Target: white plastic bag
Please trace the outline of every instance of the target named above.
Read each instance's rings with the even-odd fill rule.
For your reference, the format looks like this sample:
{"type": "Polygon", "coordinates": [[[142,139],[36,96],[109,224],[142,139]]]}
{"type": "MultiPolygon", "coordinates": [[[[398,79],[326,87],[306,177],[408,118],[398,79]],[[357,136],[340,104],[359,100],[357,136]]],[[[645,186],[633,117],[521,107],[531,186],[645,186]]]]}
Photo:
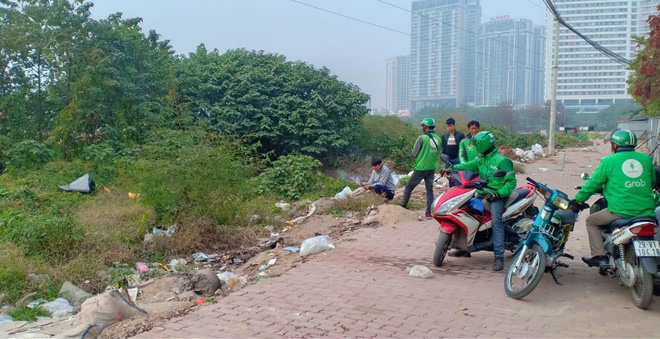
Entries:
{"type": "Polygon", "coordinates": [[[539,144],[534,144],[531,148],[531,150],[534,154],[539,155],[543,153],[543,147],[539,144]]]}
{"type": "Polygon", "coordinates": [[[516,156],[520,158],[524,157],[525,155],[525,151],[519,148],[516,148],[515,151],[516,156]]]}
{"type": "Polygon", "coordinates": [[[328,235],[322,235],[314,237],[305,240],[301,245],[300,252],[300,256],[303,257],[309,255],[323,252],[330,249],[334,249],[335,247],[331,239],[328,235]]]}
{"type": "Polygon", "coordinates": [[[427,267],[422,265],[416,265],[411,268],[409,272],[409,276],[421,278],[429,278],[433,276],[433,272],[427,267]]]}
{"type": "Polygon", "coordinates": [[[341,192],[337,193],[334,197],[334,199],[343,199],[345,198],[352,193],[352,190],[349,188],[351,187],[346,186],[341,192]]]}
{"type": "Polygon", "coordinates": [[[74,309],[65,298],[58,298],[53,301],[45,303],[46,304],[41,305],[41,309],[42,309],[48,312],[52,315],[57,312],[61,312],[57,314],[62,314],[62,312],[68,314],[72,314],[74,311],[74,309]]]}
{"type": "Polygon", "coordinates": [[[225,283],[231,278],[236,276],[237,275],[232,272],[226,271],[219,274],[217,274],[219,280],[225,283]]]}
{"type": "Polygon", "coordinates": [[[395,187],[398,187],[399,177],[400,176],[396,175],[393,171],[391,174],[391,176],[395,187]]]}
{"type": "Polygon", "coordinates": [[[529,160],[533,160],[535,159],[534,152],[530,151],[526,151],[525,154],[525,158],[529,160]]]}
{"type": "Polygon", "coordinates": [[[3,313],[0,313],[0,325],[3,325],[8,324],[15,321],[11,316],[3,313]]]}

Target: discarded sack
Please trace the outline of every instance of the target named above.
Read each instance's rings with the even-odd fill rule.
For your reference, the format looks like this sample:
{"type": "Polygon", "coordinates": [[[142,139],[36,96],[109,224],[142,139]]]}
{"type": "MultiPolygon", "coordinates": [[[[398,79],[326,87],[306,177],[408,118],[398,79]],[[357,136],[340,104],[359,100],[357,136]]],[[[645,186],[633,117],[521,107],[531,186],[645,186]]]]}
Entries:
{"type": "Polygon", "coordinates": [[[91,177],[89,173],[86,174],[67,185],[58,186],[59,188],[65,191],[72,192],[90,193],[94,188],[96,184],[91,177]]]}
{"type": "Polygon", "coordinates": [[[531,148],[531,150],[534,154],[539,155],[541,155],[543,152],[543,147],[539,144],[534,144],[531,148]]]}
{"type": "Polygon", "coordinates": [[[328,235],[320,235],[305,240],[301,245],[300,252],[300,256],[303,257],[309,255],[323,252],[327,250],[334,249],[335,247],[331,239],[328,235]]]}
{"type": "Polygon", "coordinates": [[[409,272],[409,276],[421,278],[429,278],[433,276],[433,272],[427,267],[422,265],[416,265],[411,268],[409,272]]]}
{"type": "Polygon", "coordinates": [[[103,293],[88,299],[82,304],[80,312],[75,318],[73,325],[74,329],[79,329],[84,328],[85,332],[82,337],[86,339],[95,338],[107,327],[120,321],[131,318],[139,314],[148,316],[147,312],[141,309],[127,299],[129,297],[118,290],[112,289],[108,289],[103,293]]]}

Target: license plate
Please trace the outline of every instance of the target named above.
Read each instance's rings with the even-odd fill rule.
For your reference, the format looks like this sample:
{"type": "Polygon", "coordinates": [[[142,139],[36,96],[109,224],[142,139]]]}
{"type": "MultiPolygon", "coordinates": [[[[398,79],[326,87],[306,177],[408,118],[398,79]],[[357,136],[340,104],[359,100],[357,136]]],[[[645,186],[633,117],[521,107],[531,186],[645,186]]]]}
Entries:
{"type": "Polygon", "coordinates": [[[659,241],[645,240],[639,240],[633,242],[636,256],[639,257],[660,257],[660,245],[659,241]]]}

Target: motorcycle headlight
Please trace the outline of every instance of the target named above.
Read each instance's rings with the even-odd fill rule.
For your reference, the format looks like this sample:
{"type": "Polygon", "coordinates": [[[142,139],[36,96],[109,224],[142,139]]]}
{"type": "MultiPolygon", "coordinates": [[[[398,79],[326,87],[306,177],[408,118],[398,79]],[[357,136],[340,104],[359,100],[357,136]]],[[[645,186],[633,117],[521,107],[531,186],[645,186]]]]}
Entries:
{"type": "Polygon", "coordinates": [[[553,204],[561,209],[565,210],[568,209],[569,205],[569,201],[563,198],[558,196],[553,200],[553,204]]]}
{"type": "Polygon", "coordinates": [[[472,192],[468,192],[463,194],[456,197],[452,198],[444,203],[437,211],[436,214],[441,215],[446,214],[454,209],[458,204],[462,202],[470,196],[472,195],[472,192]]]}

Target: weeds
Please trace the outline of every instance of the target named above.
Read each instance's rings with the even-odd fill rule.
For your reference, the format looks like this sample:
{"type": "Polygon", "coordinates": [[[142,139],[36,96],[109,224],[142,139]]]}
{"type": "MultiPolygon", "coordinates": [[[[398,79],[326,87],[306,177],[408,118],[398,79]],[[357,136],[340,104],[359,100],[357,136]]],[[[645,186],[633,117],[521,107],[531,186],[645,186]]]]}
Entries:
{"type": "Polygon", "coordinates": [[[17,309],[13,311],[10,315],[14,318],[15,321],[27,321],[29,322],[37,320],[37,317],[46,317],[50,315],[48,312],[38,307],[36,308],[29,308],[26,306],[17,309]]]}

